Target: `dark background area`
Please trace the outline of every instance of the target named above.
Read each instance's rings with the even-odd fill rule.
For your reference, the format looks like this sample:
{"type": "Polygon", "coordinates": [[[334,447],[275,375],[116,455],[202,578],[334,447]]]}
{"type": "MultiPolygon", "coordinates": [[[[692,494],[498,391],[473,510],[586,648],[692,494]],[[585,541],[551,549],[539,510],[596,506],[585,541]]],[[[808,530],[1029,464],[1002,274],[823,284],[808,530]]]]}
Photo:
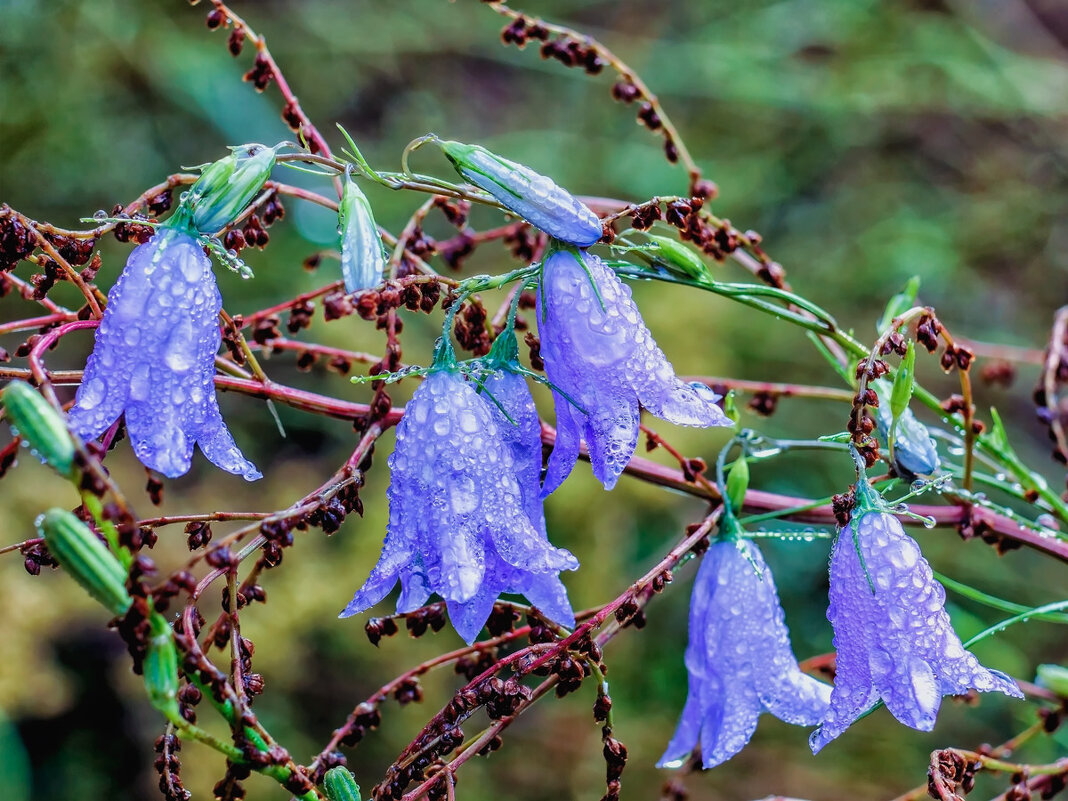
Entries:
{"type": "MultiPolygon", "coordinates": [[[[712,210],[758,232],[795,287],[869,340],[885,301],[913,275],[922,276],[921,295],[956,334],[986,342],[1042,349],[1054,310],[1064,302],[1068,261],[1068,11],[1056,0],[917,0],[533,1],[524,10],[590,33],[612,48],[658,93],[698,162],[722,190],[712,210]]],[[[429,131],[489,147],[550,175],[576,193],[639,200],[686,191],[685,175],[662,159],[660,141],[634,124],[633,111],[610,100],[611,77],[592,78],[499,43],[503,20],[475,0],[384,2],[242,2],[233,8],[263,34],[308,113],[336,148],[335,120],[347,127],[373,165],[394,169],[405,143],[429,131]]],[[[31,217],[64,226],[130,200],[174,171],[221,157],[227,145],[287,138],[275,87],[260,96],[240,80],[252,57],[230,58],[223,34],[203,27],[206,4],[3,0],[0,11],[0,199],[31,217]]],[[[30,578],[12,554],[0,560],[0,738],[0,798],[42,801],[156,799],[151,743],[163,728],[98,609],[62,574],[30,578]]],[[[363,495],[368,510],[331,537],[308,532],[264,580],[270,602],[241,618],[267,686],[257,713],[299,761],[311,757],[354,705],[402,670],[460,643],[451,628],[418,641],[399,636],[372,648],[361,631],[365,618],[335,619],[374,563],[384,533],[387,434],[363,495]]],[[[764,716],[751,746],[727,765],[686,779],[692,799],[744,801],[773,793],[830,801],[888,798],[922,782],[932,748],[1000,741],[1033,722],[1033,706],[998,696],[971,707],[947,699],[935,733],[912,733],[880,709],[814,759],[804,730],[764,716]]],[[[606,602],[654,563],[703,508],[698,502],[625,479],[609,496],[582,465],[547,505],[550,536],[584,563],[565,578],[576,609],[606,602]]],[[[283,408],[284,440],[260,401],[224,394],[220,403],[239,444],[268,477],[250,486],[196,458],[190,475],[167,484],[162,512],[283,508],[313,488],[347,457],[356,441],[348,425],[283,408]]],[[[680,373],[839,385],[799,331],[708,294],[645,284],[635,291],[647,322],[680,373]]],[[[620,636],[607,650],[618,735],[630,749],[623,798],[654,799],[670,773],[654,769],[685,698],[684,646],[691,565],[648,610],[649,626],[620,636]]],[[[457,792],[463,799],[597,799],[603,792],[603,765],[592,683],[562,701],[543,701],[508,730],[502,751],[464,767],[457,792]]],[[[218,277],[228,311],[246,314],[334,279],[335,261],[309,275],[300,263],[333,240],[336,221],[323,209],[290,202],[266,252],[246,254],[257,278],[246,282],[220,268],[218,277]]],[[[936,570],[999,596],[1035,606],[1065,596],[1064,568],[1023,550],[1000,557],[978,541],[962,543],[952,530],[913,531],[936,570]]],[[[831,635],[825,616],[827,539],[810,542],[765,540],[799,658],[829,651],[831,635]]],[[[384,705],[382,728],[350,753],[350,766],[367,790],[460,680],[447,671],[426,677],[424,705],[384,705]]],[[[1014,387],[979,389],[979,411],[997,405],[1018,451],[1057,487],[1064,481],[1030,403],[1037,367],[1022,365],[1014,387]]],[[[69,488],[27,457],[0,485],[0,545],[31,537],[33,518],[50,505],[75,503],[69,488]]],[[[807,453],[754,466],[754,486],[815,498],[843,490],[850,478],[848,459],[807,453]]],[[[1063,628],[1030,622],[977,647],[984,663],[1030,680],[1038,663],[1068,660],[1063,628]]],[[[814,437],[844,429],[846,408],[827,402],[783,400],[770,420],[745,412],[744,424],[777,436],[814,437]]],[[[291,354],[265,363],[278,381],[363,402],[371,391],[320,369],[298,374],[291,354]]],[[[327,325],[319,318],[307,336],[338,347],[382,350],[382,335],[355,317],[327,325]]],[[[222,771],[217,755],[193,743],[183,749],[186,785],[204,799],[222,771]]],[[[396,232],[424,197],[367,188],[379,222],[396,232]]],[[[145,479],[124,441],[107,461],[145,516],[157,513],[136,489],[145,479]]],[[[684,452],[712,460],[725,435],[653,425],[684,452]]],[[[963,639],[1004,615],[950,594],[950,612],[963,639]]],[[[406,361],[426,362],[440,318],[410,317],[405,330],[406,361]]],[[[49,357],[53,367],[80,367],[92,340],[79,334],[49,357]]],[[[185,541],[176,528],[164,531],[156,557],[165,569],[185,561],[185,541]]],[[[1019,757],[1039,763],[1068,751],[1065,734],[1030,745],[1019,757]]],[[[99,284],[110,287],[130,248],[108,239],[99,284]]],[[[486,247],[468,270],[498,272],[517,266],[503,249],[486,247]]],[[[954,389],[933,359],[920,357],[920,379],[944,395],[954,389]]],[[[249,799],[285,798],[277,785],[253,778],[249,799]]],[[[0,302],[0,319],[37,314],[10,296],[0,302]]],[[[420,151],[416,168],[449,177],[444,160],[420,151]]],[[[278,174],[287,182],[314,185],[314,179],[289,170],[278,174]]],[[[716,270],[726,281],[748,277],[729,263],[716,270]]],[[[985,778],[975,797],[999,792],[985,778]]]]}

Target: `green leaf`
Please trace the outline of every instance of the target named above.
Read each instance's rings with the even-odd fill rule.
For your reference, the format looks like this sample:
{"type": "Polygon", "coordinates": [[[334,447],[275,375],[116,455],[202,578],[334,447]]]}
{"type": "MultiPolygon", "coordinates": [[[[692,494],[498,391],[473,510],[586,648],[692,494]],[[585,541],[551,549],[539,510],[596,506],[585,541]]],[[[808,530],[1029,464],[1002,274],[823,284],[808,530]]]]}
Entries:
{"type": "Polygon", "coordinates": [[[1008,441],[1008,437],[1002,421],[1000,415],[993,406],[990,410],[991,416],[991,426],[989,431],[979,437],[996,450],[1004,452],[1012,453],[1012,449],[1008,441]]]}
{"type": "Polygon", "coordinates": [[[907,283],[903,291],[891,297],[877,326],[877,332],[881,334],[888,328],[894,318],[915,305],[917,295],[920,284],[919,276],[913,276],[907,283]]]}
{"type": "Polygon", "coordinates": [[[890,407],[894,421],[898,419],[907,408],[912,396],[915,385],[915,349],[914,342],[910,340],[907,346],[907,351],[902,361],[895,377],[891,394],[890,407]]]}

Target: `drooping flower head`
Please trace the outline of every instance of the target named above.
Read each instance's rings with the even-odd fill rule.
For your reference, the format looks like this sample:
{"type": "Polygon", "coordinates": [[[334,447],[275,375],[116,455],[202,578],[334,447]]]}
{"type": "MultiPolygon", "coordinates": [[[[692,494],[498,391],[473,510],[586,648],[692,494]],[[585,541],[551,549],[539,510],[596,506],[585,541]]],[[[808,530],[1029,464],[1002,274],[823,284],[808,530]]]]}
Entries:
{"type": "Polygon", "coordinates": [[[688,645],[685,658],[689,679],[688,697],[675,734],[658,764],[662,767],[678,767],[686,761],[694,748],[700,744],[703,768],[712,768],[732,757],[749,742],[761,714],[766,711],[787,722],[800,725],[814,725],[825,713],[832,688],[801,672],[790,645],[789,636],[773,578],[758,548],[748,541],[719,541],[710,546],[697,573],[691,602],[688,645]]]}
{"type": "Polygon", "coordinates": [[[503,158],[480,146],[451,141],[439,142],[444,154],[463,177],[490,194],[505,207],[556,239],[582,247],[593,245],[602,237],[603,229],[600,220],[590,209],[547,177],[519,164],[503,158]]]}
{"type": "MultiPolygon", "coordinates": [[[[972,689],[982,692],[998,691],[1014,697],[1023,697],[1012,678],[981,665],[973,654],[965,650],[944,608],[945,593],[915,541],[905,533],[896,516],[874,509],[857,513],[856,525],[841,530],[833,547],[830,564],[830,602],[827,616],[833,627],[836,653],[836,678],[827,715],[809,740],[813,751],[818,752],[881,699],[897,720],[920,731],[933,729],[943,695],[962,694],[972,689]]],[[[872,492],[862,479],[859,491],[872,492]]]]}
{"type": "Polygon", "coordinates": [[[389,522],[381,555],[367,580],[340,616],[347,617],[365,610],[382,600],[400,579],[402,590],[396,609],[403,614],[424,605],[433,592],[445,599],[453,626],[468,644],[476,637],[501,592],[522,593],[552,619],[564,625],[574,625],[573,615],[557,573],[578,568],[572,553],[552,546],[546,536],[538,488],[540,461],[540,428],[529,391],[520,376],[504,373],[488,377],[480,394],[477,384],[450,370],[433,371],[416,390],[397,428],[397,446],[390,457],[389,522]]]}
{"type": "Polygon", "coordinates": [[[890,399],[892,390],[889,382],[884,379],[880,379],[871,383],[880,401],[876,409],[876,434],[882,446],[887,446],[890,432],[894,428],[894,457],[895,465],[904,475],[929,475],[938,471],[941,465],[936,444],[926,427],[915,416],[910,408],[905,408],[894,427],[890,399]]]}
{"type": "Polygon", "coordinates": [[[644,323],[628,288],[597,256],[583,251],[559,250],[548,257],[543,264],[537,315],[545,373],[554,387],[557,439],[548,463],[543,492],[547,496],[561,484],[575,464],[582,440],[586,440],[594,475],[610,490],[633,454],[638,439],[640,407],[674,424],[708,427],[732,424],[716,403],[719,398],[706,387],[681,381],[644,323]]]}
{"type": "Polygon", "coordinates": [[[382,243],[369,201],[350,175],[346,175],[343,193],[339,203],[339,226],[342,276],[346,292],[351,293],[376,286],[382,282],[385,265],[382,243]]]}
{"type": "Polygon", "coordinates": [[[224,470],[254,481],[262,474],[240,453],[219,412],[214,383],[214,359],[221,342],[218,318],[222,303],[209,259],[192,234],[166,226],[132,252],[119,279],[109,293],[107,305],[69,418],[71,429],[85,440],[100,436],[125,411],[126,426],[137,458],[146,466],[170,478],[188,472],[195,442],[208,459],[224,470]]]}

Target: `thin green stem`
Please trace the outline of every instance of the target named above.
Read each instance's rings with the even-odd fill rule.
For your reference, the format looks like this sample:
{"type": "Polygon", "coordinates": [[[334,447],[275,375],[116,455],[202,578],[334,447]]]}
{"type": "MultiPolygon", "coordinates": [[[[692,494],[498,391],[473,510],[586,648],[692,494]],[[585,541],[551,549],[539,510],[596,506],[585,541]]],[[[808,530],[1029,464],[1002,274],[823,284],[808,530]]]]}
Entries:
{"type": "Polygon", "coordinates": [[[1068,599],[1040,606],[1014,616],[992,626],[965,642],[964,647],[969,648],[973,645],[1016,624],[1051,613],[1060,611],[1068,608],[1068,599]]]}

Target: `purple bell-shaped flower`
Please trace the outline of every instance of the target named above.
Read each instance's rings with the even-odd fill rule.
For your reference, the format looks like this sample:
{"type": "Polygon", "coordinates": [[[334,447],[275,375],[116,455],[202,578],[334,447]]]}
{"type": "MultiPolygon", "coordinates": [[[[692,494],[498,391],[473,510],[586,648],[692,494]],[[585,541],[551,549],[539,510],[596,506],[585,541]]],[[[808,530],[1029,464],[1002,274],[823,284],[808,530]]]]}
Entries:
{"type": "Polygon", "coordinates": [[[1014,697],[1023,696],[1013,679],[981,665],[973,654],[965,650],[945,611],[945,590],[934,577],[915,540],[906,534],[897,518],[888,513],[870,509],[859,514],[854,527],[840,530],[830,560],[830,601],[827,616],[833,627],[836,656],[836,678],[827,715],[809,740],[814,753],[841,734],[880,698],[901,723],[926,732],[933,728],[943,695],[966,693],[970,688],[982,692],[998,691],[1014,697]]]}
{"type": "Polygon", "coordinates": [[[713,543],[704,557],[694,584],[690,610],[689,641],[685,657],[689,680],[688,697],[675,734],[658,764],[661,768],[682,766],[699,744],[703,767],[709,769],[731,758],[749,742],[761,714],[766,711],[787,722],[811,726],[823,718],[832,688],[801,672],[790,645],[789,636],[773,578],[758,548],[748,541],[727,541],[713,543]]]}
{"type": "Polygon", "coordinates": [[[681,381],[644,323],[628,287],[595,255],[582,251],[559,250],[545,260],[538,295],[538,323],[546,374],[554,389],[557,437],[544,480],[543,495],[548,495],[560,485],[574,467],[582,440],[586,440],[594,475],[610,490],[634,453],[639,433],[640,408],[674,424],[707,427],[733,424],[716,404],[718,397],[705,386],[681,381]]]}
{"type": "Polygon", "coordinates": [[[402,590],[396,610],[404,614],[425,604],[433,592],[445,599],[454,628],[468,644],[476,638],[500,593],[521,593],[551,619],[571,627],[575,620],[558,572],[576,569],[579,563],[570,552],[553,547],[547,539],[538,485],[541,458],[540,425],[530,394],[522,377],[502,371],[486,378],[482,388],[457,373],[444,370],[431,373],[414,394],[397,429],[397,446],[390,457],[389,524],[380,559],[341,616],[346,617],[364,611],[383,599],[400,579],[402,590]]]}
{"type": "Polygon", "coordinates": [[[262,475],[241,453],[220,414],[214,384],[214,360],[221,342],[218,318],[222,304],[210,260],[192,234],[166,226],[132,252],[119,279],[109,293],[107,305],[69,418],[72,431],[87,440],[103,434],[123,412],[136,456],[146,466],[168,477],[177,477],[189,471],[194,444],[219,468],[253,481],[262,475]]]}

